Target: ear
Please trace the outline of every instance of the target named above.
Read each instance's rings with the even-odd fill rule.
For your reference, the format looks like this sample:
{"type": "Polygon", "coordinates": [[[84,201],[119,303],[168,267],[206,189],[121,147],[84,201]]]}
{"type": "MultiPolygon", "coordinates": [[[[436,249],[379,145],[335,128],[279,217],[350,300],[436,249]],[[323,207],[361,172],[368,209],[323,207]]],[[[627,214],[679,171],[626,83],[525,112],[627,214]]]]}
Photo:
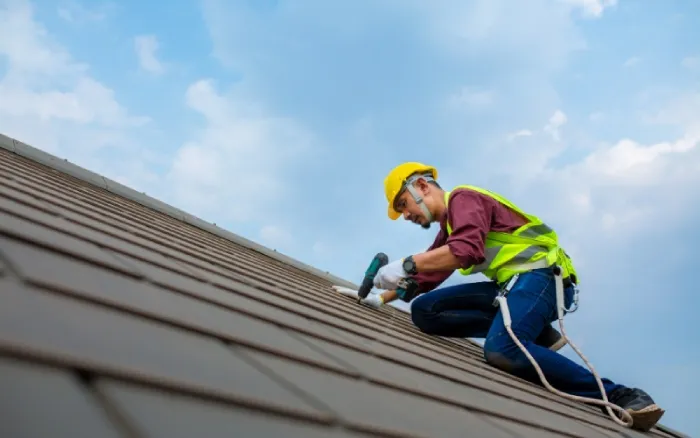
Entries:
{"type": "Polygon", "coordinates": [[[421,178],[417,179],[417,187],[422,194],[425,195],[430,191],[430,185],[424,178],[421,178]]]}

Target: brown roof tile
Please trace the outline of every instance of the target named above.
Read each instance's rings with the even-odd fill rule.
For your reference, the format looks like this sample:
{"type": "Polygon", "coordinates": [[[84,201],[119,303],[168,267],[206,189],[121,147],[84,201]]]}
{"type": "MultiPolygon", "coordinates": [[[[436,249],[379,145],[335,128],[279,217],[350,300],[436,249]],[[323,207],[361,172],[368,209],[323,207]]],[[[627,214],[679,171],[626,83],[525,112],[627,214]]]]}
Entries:
{"type": "Polygon", "coordinates": [[[331,284],[353,285],[245,240],[106,179],[0,135],[0,289],[3,295],[0,313],[0,410],[12,412],[11,436],[142,436],[146,437],[237,436],[341,437],[364,436],[604,437],[682,436],[657,429],[646,435],[621,428],[596,409],[566,400],[486,365],[479,345],[470,341],[426,336],[416,330],[405,313],[389,307],[374,312],[328,289],[331,284]]]}
{"type": "Polygon", "coordinates": [[[119,438],[123,436],[119,426],[113,423],[103,410],[93,393],[85,387],[71,370],[46,367],[32,363],[0,357],[0,412],[2,412],[2,436],[16,438],[54,437],[91,438],[99,437],[110,438],[119,438]]]}
{"type": "Polygon", "coordinates": [[[365,435],[348,432],[349,431],[295,418],[286,418],[260,411],[198,398],[175,392],[163,391],[157,388],[100,378],[95,385],[97,391],[124,416],[126,422],[131,423],[139,436],[179,438],[205,437],[207,438],[256,437],[325,438],[360,438],[365,435]]]}

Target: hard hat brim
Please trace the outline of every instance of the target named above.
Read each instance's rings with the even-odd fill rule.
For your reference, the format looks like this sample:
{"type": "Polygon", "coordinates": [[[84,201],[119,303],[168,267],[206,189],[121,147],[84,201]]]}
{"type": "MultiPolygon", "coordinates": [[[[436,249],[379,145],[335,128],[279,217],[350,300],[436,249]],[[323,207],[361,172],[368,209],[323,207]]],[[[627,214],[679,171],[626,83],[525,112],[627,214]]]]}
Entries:
{"type": "Polygon", "coordinates": [[[389,206],[388,209],[388,216],[391,220],[395,220],[399,218],[401,215],[400,213],[394,210],[392,206],[389,206]]]}

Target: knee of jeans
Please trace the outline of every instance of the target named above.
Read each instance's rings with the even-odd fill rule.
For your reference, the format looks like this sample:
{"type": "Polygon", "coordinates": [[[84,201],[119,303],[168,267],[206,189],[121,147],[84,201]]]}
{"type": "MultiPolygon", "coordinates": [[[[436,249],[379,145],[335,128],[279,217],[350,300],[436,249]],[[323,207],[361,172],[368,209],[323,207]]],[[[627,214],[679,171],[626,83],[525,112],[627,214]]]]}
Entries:
{"type": "Polygon", "coordinates": [[[427,334],[431,334],[433,324],[431,324],[430,317],[436,314],[431,310],[419,300],[413,302],[411,309],[411,317],[413,324],[423,332],[427,334]]]}
{"type": "Polygon", "coordinates": [[[507,372],[512,372],[519,368],[519,358],[520,352],[517,345],[506,335],[501,334],[493,337],[488,337],[485,341],[483,349],[484,358],[486,362],[495,367],[507,372]]]}

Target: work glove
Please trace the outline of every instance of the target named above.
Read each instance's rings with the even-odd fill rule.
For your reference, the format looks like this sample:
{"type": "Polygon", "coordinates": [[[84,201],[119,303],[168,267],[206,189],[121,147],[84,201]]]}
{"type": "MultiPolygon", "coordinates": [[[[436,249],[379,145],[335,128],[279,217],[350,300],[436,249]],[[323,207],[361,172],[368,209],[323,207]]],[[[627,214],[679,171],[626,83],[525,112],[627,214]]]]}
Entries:
{"type": "MultiPolygon", "coordinates": [[[[382,297],[378,294],[374,294],[370,293],[366,298],[361,300],[360,303],[376,309],[380,308],[384,303],[382,297]]],[[[350,297],[357,298],[358,296],[358,291],[345,287],[335,285],[331,287],[342,294],[350,297]]]]}
{"type": "Polygon", "coordinates": [[[384,303],[382,298],[380,294],[369,294],[366,298],[361,300],[360,303],[368,306],[372,308],[377,309],[381,307],[384,303]]]}
{"type": "Polygon", "coordinates": [[[386,265],[380,269],[374,279],[374,286],[380,289],[389,290],[394,290],[398,288],[398,283],[409,275],[406,272],[403,268],[403,259],[399,259],[386,265]]]}

